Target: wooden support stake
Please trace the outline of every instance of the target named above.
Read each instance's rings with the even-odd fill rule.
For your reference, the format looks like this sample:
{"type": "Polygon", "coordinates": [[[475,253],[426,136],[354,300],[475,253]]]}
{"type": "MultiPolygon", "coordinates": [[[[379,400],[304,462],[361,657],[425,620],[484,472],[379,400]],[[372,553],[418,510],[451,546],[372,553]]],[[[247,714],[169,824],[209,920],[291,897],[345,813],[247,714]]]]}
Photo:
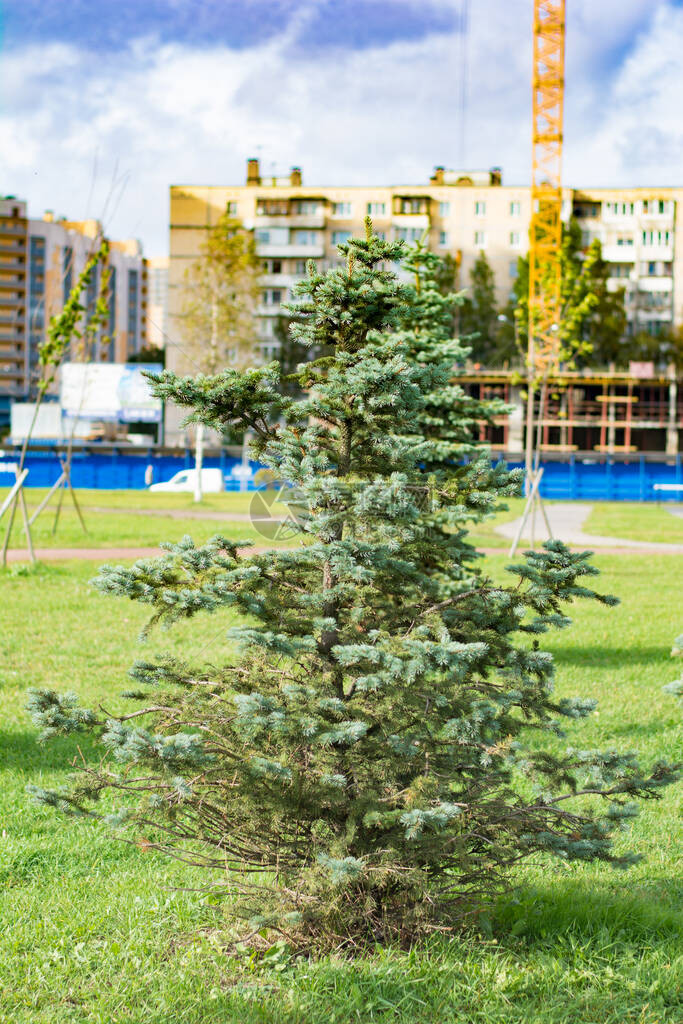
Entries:
{"type": "MultiPolygon", "coordinates": [[[[19,493],[20,493],[25,479],[28,473],[28,469],[24,468],[21,472],[17,474],[16,481],[2,505],[0,509],[0,519],[8,508],[10,511],[9,520],[3,544],[2,555],[2,562],[3,568],[7,563],[7,554],[17,506],[19,493]]],[[[35,561],[31,542],[29,542],[29,550],[31,554],[31,560],[35,561]]],[[[22,514],[24,514],[25,506],[25,500],[22,504],[22,514]]],[[[29,528],[29,538],[30,536],[30,526],[29,528]]]]}
{"type": "Polygon", "coordinates": [[[536,506],[540,507],[550,538],[552,538],[552,531],[542,499],[538,490],[544,471],[542,467],[532,473],[527,499],[521,521],[509,552],[509,557],[514,557],[525,527],[531,515],[531,525],[532,531],[531,544],[532,548],[534,544],[534,533],[536,506]]]}
{"type": "Polygon", "coordinates": [[[29,520],[29,525],[32,525],[49,502],[52,496],[57,489],[57,488],[61,486],[64,480],[64,472],[60,476],[50,489],[29,520]]]}

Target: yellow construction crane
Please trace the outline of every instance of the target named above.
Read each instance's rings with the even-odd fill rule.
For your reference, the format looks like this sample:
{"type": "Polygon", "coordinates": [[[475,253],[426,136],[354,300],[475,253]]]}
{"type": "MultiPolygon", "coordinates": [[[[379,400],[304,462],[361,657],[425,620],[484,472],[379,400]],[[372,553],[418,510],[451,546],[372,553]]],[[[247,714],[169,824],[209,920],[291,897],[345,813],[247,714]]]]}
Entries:
{"type": "MultiPolygon", "coordinates": [[[[563,138],[565,9],[565,0],[534,0],[532,101],[533,106],[532,155],[532,211],[530,229],[528,317],[526,456],[527,505],[512,553],[531,514],[532,540],[536,505],[541,507],[549,534],[550,528],[538,491],[542,471],[539,467],[538,438],[535,443],[535,398],[539,379],[545,380],[559,356],[559,326],[561,311],[561,211],[562,207],[561,174],[563,138]]],[[[543,419],[546,388],[543,384],[540,394],[539,422],[543,419]]]]}

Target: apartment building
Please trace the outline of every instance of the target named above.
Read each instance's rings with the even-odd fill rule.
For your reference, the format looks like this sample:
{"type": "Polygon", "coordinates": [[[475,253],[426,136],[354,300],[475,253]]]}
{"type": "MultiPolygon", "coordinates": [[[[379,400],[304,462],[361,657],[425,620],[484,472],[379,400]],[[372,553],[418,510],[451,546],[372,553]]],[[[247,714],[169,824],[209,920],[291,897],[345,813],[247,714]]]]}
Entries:
{"type": "Polygon", "coordinates": [[[149,290],[146,327],[146,346],[154,348],[164,349],[167,329],[168,309],[168,272],[169,264],[168,257],[162,258],[151,258],[146,261],[148,286],[149,290]]]}
{"type": "MultiPolygon", "coordinates": [[[[207,232],[226,211],[254,232],[263,267],[262,288],[258,327],[262,357],[271,358],[277,350],[276,321],[296,282],[305,275],[307,261],[312,259],[323,269],[338,263],[337,245],[353,235],[364,235],[364,217],[370,213],[376,232],[383,237],[411,242],[423,237],[434,251],[453,256],[457,263],[460,288],[469,286],[471,268],[480,252],[484,252],[494,272],[499,303],[503,307],[510,295],[518,269],[518,258],[527,253],[531,206],[530,187],[503,185],[501,170],[459,172],[437,167],[426,184],[391,186],[305,186],[300,167],[283,177],[262,176],[258,160],[249,159],[245,184],[233,186],[172,186],[170,195],[169,338],[168,365],[183,372],[193,372],[183,357],[181,313],[184,272],[197,257],[207,232]]],[[[676,231],[676,210],[683,197],[683,188],[563,190],[563,218],[576,217],[582,228],[584,245],[600,237],[605,258],[613,268],[610,288],[625,287],[630,334],[646,331],[655,336],[683,323],[683,240],[676,231]]]]}
{"type": "MultiPolygon", "coordinates": [[[[48,210],[41,219],[29,218],[26,203],[13,197],[0,198],[0,423],[8,420],[10,402],[33,398],[39,377],[38,348],[45,338],[50,318],[60,311],[79,275],[102,234],[101,224],[94,220],[76,222],[56,218],[48,210]]],[[[104,342],[104,334],[98,339],[94,356],[99,361],[124,362],[143,347],[146,338],[147,266],[138,241],[110,241],[109,323],[106,333],[113,339],[111,345],[104,342]]],[[[99,278],[95,276],[84,298],[85,307],[93,309],[99,290],[99,278]]]]}
{"type": "Polygon", "coordinates": [[[683,199],[683,188],[637,188],[624,190],[598,189],[573,191],[571,211],[582,227],[583,242],[586,247],[595,239],[601,240],[603,256],[611,268],[610,286],[615,289],[624,287],[629,334],[646,333],[658,337],[683,323],[683,232],[676,230],[677,212],[683,199]]]}

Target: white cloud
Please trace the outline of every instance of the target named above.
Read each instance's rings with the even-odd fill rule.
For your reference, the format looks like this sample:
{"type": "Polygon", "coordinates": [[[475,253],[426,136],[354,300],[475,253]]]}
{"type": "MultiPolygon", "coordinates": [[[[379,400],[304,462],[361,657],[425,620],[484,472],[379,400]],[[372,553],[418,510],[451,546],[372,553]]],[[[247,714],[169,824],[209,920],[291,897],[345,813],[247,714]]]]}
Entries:
{"type": "MultiPolygon", "coordinates": [[[[151,256],[166,249],[168,188],[171,183],[241,183],[245,158],[259,151],[266,173],[274,160],[279,170],[299,163],[308,183],[424,182],[436,162],[454,166],[460,151],[458,37],[443,35],[357,52],[328,49],[294,60],[290,43],[297,28],[293,24],[287,34],[259,48],[237,51],[222,46],[200,51],[177,44],[160,46],[153,39],[137,40],[126,53],[101,58],[62,44],[6,53],[2,70],[3,189],[27,198],[34,215],[49,207],[72,218],[105,215],[113,237],[140,236],[151,256]]],[[[565,177],[568,184],[621,184],[671,181],[680,175],[682,141],[678,111],[683,84],[678,58],[683,40],[683,12],[659,0],[574,1],[568,31],[565,177]]],[[[528,182],[530,157],[531,0],[491,0],[471,5],[466,163],[481,168],[501,163],[507,182],[528,182]]]]}

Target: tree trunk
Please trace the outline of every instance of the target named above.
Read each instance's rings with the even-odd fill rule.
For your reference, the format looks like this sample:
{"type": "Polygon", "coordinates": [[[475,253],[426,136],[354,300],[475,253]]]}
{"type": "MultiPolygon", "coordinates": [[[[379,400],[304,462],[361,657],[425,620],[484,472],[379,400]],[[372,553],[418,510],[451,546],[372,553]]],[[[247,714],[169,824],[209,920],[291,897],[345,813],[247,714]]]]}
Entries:
{"type": "Polygon", "coordinates": [[[194,498],[195,502],[201,502],[203,494],[202,489],[202,476],[203,458],[204,436],[204,426],[201,422],[197,424],[195,439],[195,475],[194,498]]]}

